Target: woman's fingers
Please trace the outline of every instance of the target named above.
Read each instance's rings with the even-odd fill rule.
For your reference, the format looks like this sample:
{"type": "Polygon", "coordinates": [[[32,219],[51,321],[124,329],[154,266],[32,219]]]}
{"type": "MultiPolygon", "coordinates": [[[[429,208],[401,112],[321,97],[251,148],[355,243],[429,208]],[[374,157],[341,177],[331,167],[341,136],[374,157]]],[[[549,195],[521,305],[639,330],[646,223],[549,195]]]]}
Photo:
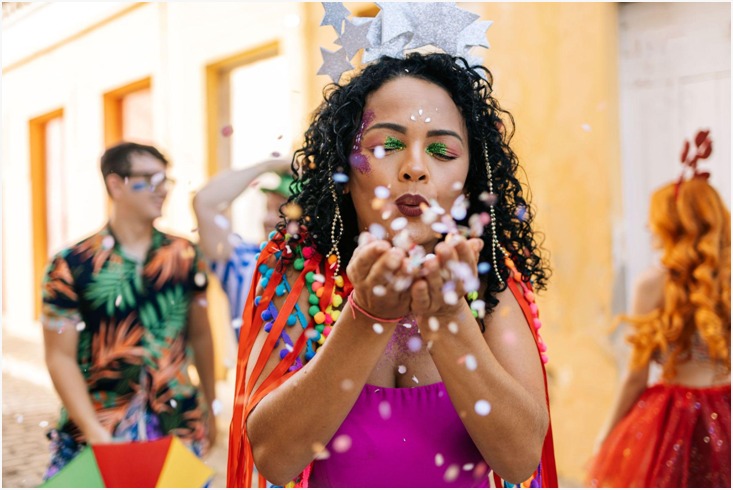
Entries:
{"type": "Polygon", "coordinates": [[[388,242],[382,240],[378,240],[369,243],[356,249],[347,267],[347,276],[355,283],[364,280],[369,274],[377,260],[382,256],[391,248],[388,242]]]}

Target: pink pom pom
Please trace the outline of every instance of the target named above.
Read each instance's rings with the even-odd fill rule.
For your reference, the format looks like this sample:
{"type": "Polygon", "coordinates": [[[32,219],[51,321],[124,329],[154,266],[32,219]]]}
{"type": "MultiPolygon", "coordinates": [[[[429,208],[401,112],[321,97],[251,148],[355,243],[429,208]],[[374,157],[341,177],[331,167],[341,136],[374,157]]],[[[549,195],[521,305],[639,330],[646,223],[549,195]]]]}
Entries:
{"type": "Polygon", "coordinates": [[[304,247],[302,250],[303,255],[305,259],[308,259],[312,257],[314,253],[314,251],[312,247],[304,247]]]}
{"type": "MultiPolygon", "coordinates": [[[[324,327],[323,334],[323,336],[328,337],[331,331],[331,327],[324,327]]],[[[327,319],[326,322],[329,323],[330,317],[330,315],[327,315],[327,319]]]]}
{"type": "Polygon", "coordinates": [[[543,363],[546,364],[549,362],[549,359],[547,355],[543,354],[541,354],[541,358],[543,363]]]}
{"type": "Polygon", "coordinates": [[[542,327],[542,323],[538,318],[534,318],[533,322],[534,324],[535,329],[538,330],[542,327]]]}
{"type": "Polygon", "coordinates": [[[532,303],[530,306],[530,309],[533,315],[537,315],[538,313],[538,308],[536,304],[532,303]]]}
{"type": "Polygon", "coordinates": [[[330,325],[333,323],[333,320],[330,314],[326,314],[325,317],[325,324],[330,325]]]}

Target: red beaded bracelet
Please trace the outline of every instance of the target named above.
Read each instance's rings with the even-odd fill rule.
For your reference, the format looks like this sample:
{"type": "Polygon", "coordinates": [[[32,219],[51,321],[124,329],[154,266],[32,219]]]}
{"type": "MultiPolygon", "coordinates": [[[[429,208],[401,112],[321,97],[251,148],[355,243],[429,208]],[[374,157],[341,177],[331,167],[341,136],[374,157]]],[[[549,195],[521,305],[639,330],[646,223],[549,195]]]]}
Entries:
{"type": "MultiPolygon", "coordinates": [[[[376,321],[384,323],[395,323],[399,321],[405,317],[401,317],[396,319],[388,319],[376,317],[357,305],[353,297],[355,293],[352,289],[352,291],[347,298],[348,303],[353,309],[358,311],[362,314],[376,321]]],[[[352,311],[352,317],[356,319],[356,314],[352,311]]]]}

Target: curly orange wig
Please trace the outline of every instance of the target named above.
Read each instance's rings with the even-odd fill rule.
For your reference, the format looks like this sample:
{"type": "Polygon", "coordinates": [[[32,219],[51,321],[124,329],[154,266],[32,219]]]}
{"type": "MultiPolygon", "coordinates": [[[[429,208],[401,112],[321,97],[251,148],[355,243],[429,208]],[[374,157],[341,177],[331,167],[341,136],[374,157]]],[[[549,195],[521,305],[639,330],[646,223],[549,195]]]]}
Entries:
{"type": "Polygon", "coordinates": [[[669,272],[664,287],[664,305],[648,314],[621,318],[635,326],[635,333],[628,338],[633,347],[632,367],[640,367],[647,363],[656,350],[666,351],[673,346],[662,369],[665,377],[673,376],[678,357],[689,352],[692,336],[696,331],[707,345],[710,357],[724,363],[730,371],[730,295],[731,265],[730,242],[730,213],[717,192],[708,182],[706,178],[696,177],[682,183],[676,192],[676,184],[669,184],[657,190],[652,197],[650,207],[650,229],[662,242],[662,264],[669,272]]]}

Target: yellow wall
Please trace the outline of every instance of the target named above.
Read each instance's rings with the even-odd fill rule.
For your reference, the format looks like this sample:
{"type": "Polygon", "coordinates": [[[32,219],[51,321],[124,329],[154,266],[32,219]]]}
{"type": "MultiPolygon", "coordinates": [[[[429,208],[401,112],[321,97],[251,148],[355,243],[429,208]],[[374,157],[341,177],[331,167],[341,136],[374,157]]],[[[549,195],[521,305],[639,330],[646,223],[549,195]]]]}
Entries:
{"type": "MultiPolygon", "coordinates": [[[[613,283],[612,236],[613,224],[620,219],[620,163],[617,79],[617,6],[613,3],[462,3],[458,5],[494,22],[487,32],[491,50],[476,49],[494,76],[495,97],[516,119],[516,132],[513,147],[527,173],[537,217],[536,228],[545,234],[553,272],[548,291],[538,297],[544,327],[542,334],[550,349],[548,369],[558,470],[563,483],[575,486],[582,484],[585,462],[591,454],[594,439],[607,413],[617,379],[615,363],[605,346],[610,322],[613,283]]],[[[331,27],[318,27],[323,12],[320,4],[307,4],[305,13],[311,70],[315,74],[322,62],[318,46],[333,50],[335,33],[331,27]]],[[[311,99],[309,112],[321,102],[323,88],[331,80],[321,76],[306,80],[311,99]]],[[[346,4],[353,13],[370,4],[346,4]]]]}

